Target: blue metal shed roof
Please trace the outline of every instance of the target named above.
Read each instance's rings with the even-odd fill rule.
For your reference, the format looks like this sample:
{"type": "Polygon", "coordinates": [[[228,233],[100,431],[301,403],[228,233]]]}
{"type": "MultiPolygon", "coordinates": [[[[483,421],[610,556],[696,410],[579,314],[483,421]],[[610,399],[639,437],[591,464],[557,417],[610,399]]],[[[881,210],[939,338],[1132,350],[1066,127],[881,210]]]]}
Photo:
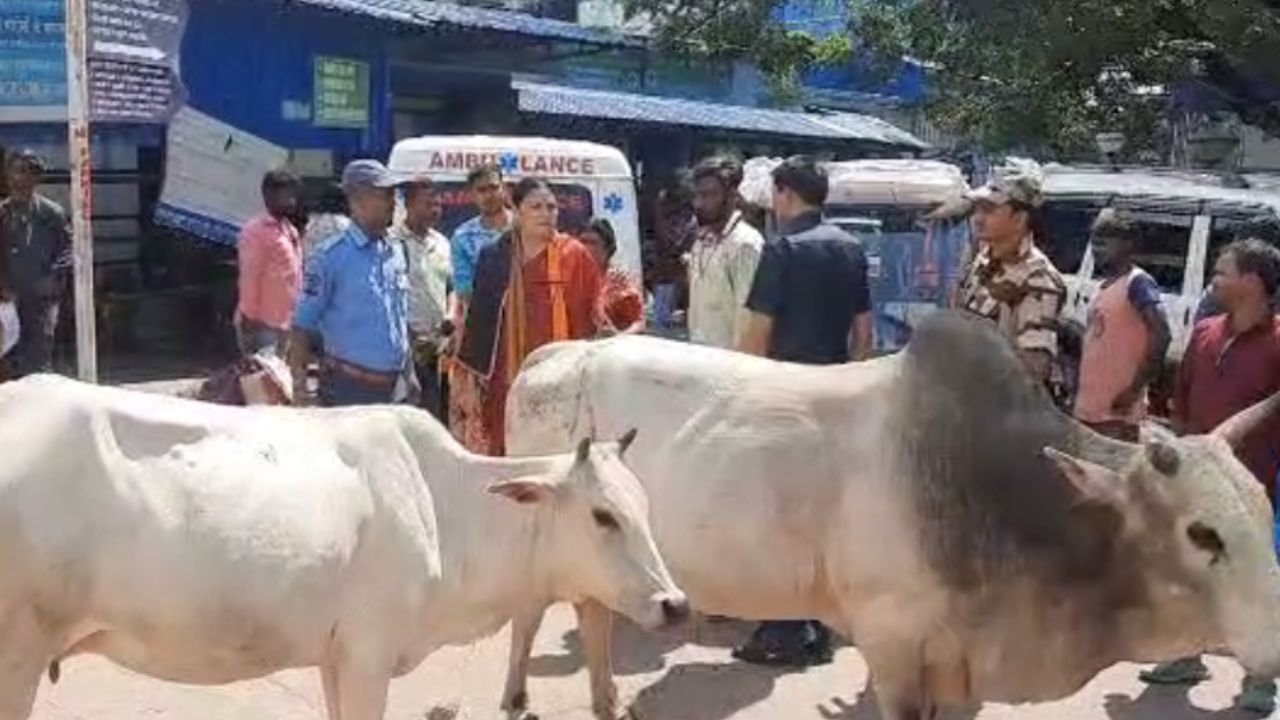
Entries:
{"type": "Polygon", "coordinates": [[[295,0],[304,4],[332,10],[354,13],[401,23],[430,27],[445,25],[611,46],[642,47],[646,40],[640,36],[620,34],[606,29],[587,27],[565,21],[543,18],[523,13],[483,8],[429,0],[295,0]]]}
{"type": "Polygon", "coordinates": [[[836,126],[863,139],[923,149],[930,148],[928,144],[910,133],[876,117],[862,114],[843,112],[824,112],[809,113],[808,116],[818,121],[836,126]]]}
{"type": "Polygon", "coordinates": [[[929,147],[924,142],[884,121],[868,116],[845,113],[811,113],[766,109],[629,93],[585,89],[513,80],[512,86],[518,92],[518,108],[521,112],[599,118],[625,121],[715,128],[784,136],[851,141],[865,141],[917,148],[929,147]]]}

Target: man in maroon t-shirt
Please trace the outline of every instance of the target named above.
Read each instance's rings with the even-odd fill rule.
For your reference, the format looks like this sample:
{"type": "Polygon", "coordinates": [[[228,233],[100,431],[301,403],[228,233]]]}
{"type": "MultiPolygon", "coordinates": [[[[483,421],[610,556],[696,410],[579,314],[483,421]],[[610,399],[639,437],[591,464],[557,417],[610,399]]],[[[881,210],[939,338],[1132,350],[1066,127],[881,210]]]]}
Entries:
{"type": "MultiPolygon", "coordinates": [[[[1184,354],[1175,391],[1173,412],[1176,429],[1182,434],[1206,434],[1238,412],[1280,392],[1280,321],[1271,302],[1280,283],[1280,251],[1261,240],[1250,239],[1235,242],[1223,249],[1216,263],[1213,284],[1214,298],[1226,312],[1200,321],[1195,327],[1184,354]]],[[[1280,426],[1274,420],[1248,438],[1236,454],[1264,486],[1275,507],[1275,483],[1280,466],[1280,426]]],[[[1167,663],[1141,675],[1144,681],[1161,684],[1195,684],[1209,675],[1200,658],[1188,658],[1167,663]]],[[[1247,677],[1239,701],[1242,708],[1268,716],[1275,710],[1275,684],[1271,680],[1247,677]]]]}

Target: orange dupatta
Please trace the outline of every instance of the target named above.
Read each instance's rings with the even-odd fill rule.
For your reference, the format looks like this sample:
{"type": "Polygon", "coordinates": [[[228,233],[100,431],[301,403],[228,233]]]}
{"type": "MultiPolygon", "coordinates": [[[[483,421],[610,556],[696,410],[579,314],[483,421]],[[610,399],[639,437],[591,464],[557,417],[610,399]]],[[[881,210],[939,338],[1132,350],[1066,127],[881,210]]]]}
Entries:
{"type": "MultiPolygon", "coordinates": [[[[511,252],[510,276],[502,316],[502,334],[505,357],[505,379],[509,385],[514,379],[524,360],[533,349],[529,347],[528,334],[528,309],[526,300],[523,268],[526,261],[519,231],[514,231],[511,252]]],[[[548,244],[545,250],[547,261],[547,273],[552,305],[552,341],[568,340],[570,331],[562,263],[562,250],[568,237],[557,233],[548,244]]]]}

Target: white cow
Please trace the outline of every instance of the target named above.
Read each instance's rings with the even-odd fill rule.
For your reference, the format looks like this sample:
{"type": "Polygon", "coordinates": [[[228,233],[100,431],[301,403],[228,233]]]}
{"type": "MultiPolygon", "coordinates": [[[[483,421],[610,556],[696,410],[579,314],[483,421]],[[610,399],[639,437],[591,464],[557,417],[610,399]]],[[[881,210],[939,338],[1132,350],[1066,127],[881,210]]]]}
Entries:
{"type": "MultiPolygon", "coordinates": [[[[1226,645],[1248,669],[1268,677],[1280,672],[1280,572],[1272,552],[1267,497],[1229,447],[1280,406],[1278,397],[1227,422],[1214,436],[1173,439],[1140,446],[1107,441],[1061,414],[1029,383],[1007,344],[987,324],[942,312],[922,323],[905,353],[872,362],[830,368],[789,365],[646,338],[557,345],[534,353],[512,389],[506,418],[509,451],[566,446],[572,435],[615,429],[625,416],[641,433],[629,461],[649,493],[655,538],[674,576],[699,611],[745,618],[819,618],[856,641],[867,659],[884,720],[921,720],[941,707],[1046,700],[1072,693],[1100,670],[1120,660],[1161,660],[1226,645]]],[[[597,714],[607,716],[614,702],[607,653],[607,614],[583,607],[581,619],[597,714]]],[[[536,623],[513,632],[513,660],[504,699],[510,705],[524,700],[524,662],[536,623]]]]}
{"type": "Polygon", "coordinates": [[[363,408],[323,411],[226,407],[105,388],[44,376],[0,387],[0,704],[0,720],[27,719],[44,667],[55,680],[60,658],[94,652],[148,676],[185,683],[219,684],[257,677],[285,668],[319,666],[330,720],[378,720],[383,717],[389,679],[406,673],[441,645],[470,642],[549,602],[593,598],[651,628],[680,617],[686,607],[656,552],[646,519],[647,496],[619,459],[626,444],[580,445],[576,454],[523,460],[489,459],[468,455],[429,414],[406,408],[363,408]]]}

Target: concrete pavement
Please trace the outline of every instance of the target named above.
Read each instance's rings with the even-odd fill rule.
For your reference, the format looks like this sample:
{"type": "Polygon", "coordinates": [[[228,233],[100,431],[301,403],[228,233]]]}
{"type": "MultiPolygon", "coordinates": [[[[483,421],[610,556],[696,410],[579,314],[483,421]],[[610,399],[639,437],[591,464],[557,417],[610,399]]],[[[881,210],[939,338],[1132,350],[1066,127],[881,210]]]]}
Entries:
{"type": "MultiPolygon", "coordinates": [[[[871,698],[865,694],[866,666],[854,648],[841,649],[833,665],[796,674],[735,663],[728,651],[749,629],[737,623],[700,624],[697,644],[691,643],[691,628],[649,635],[621,622],[615,644],[615,662],[622,699],[637,720],[879,720],[871,698]]],[[[325,716],[316,671],[288,671],[262,680],[220,687],[191,687],[155,681],[123,671],[98,658],[82,656],[65,661],[59,685],[43,684],[34,717],[38,720],[134,720],[141,718],[188,720],[319,720],[325,716]]],[[[1252,717],[1229,709],[1241,677],[1240,668],[1229,660],[1210,658],[1213,680],[1193,690],[1148,689],[1136,679],[1137,667],[1123,664],[1103,673],[1076,696],[1058,703],[1023,707],[987,706],[978,720],[1247,720],[1252,717]]],[[[506,632],[471,646],[445,649],[429,657],[416,672],[393,682],[387,720],[506,720],[497,709],[505,668],[506,632]]],[[[535,647],[530,686],[531,704],[542,720],[591,720],[587,682],[581,662],[572,610],[561,605],[550,612],[535,647]]]]}

